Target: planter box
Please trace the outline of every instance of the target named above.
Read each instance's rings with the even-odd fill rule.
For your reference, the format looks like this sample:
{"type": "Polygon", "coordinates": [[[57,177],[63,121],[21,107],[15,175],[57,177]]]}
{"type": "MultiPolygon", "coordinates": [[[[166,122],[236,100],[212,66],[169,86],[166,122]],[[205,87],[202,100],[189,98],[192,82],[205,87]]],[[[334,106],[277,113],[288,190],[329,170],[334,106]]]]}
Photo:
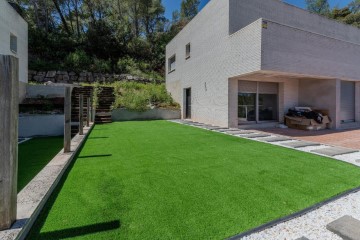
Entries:
{"type": "Polygon", "coordinates": [[[112,121],[121,121],[142,120],[164,120],[179,119],[181,118],[181,114],[180,110],[157,109],[154,109],[143,112],[137,112],[129,111],[125,109],[116,109],[112,111],[112,121]]]}

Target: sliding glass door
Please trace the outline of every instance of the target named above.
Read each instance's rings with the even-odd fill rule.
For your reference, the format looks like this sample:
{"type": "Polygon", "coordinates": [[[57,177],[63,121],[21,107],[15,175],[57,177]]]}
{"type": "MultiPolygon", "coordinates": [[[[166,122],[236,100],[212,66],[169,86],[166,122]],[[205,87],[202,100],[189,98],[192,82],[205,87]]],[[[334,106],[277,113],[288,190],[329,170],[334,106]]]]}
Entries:
{"type": "Polygon", "coordinates": [[[255,115],[256,109],[256,93],[239,93],[238,102],[238,112],[240,121],[246,122],[247,121],[256,121],[256,113],[255,115]]]}
{"type": "Polygon", "coordinates": [[[239,81],[238,108],[238,115],[240,124],[251,123],[258,123],[266,121],[278,121],[278,83],[261,82],[243,81],[239,81]]]}

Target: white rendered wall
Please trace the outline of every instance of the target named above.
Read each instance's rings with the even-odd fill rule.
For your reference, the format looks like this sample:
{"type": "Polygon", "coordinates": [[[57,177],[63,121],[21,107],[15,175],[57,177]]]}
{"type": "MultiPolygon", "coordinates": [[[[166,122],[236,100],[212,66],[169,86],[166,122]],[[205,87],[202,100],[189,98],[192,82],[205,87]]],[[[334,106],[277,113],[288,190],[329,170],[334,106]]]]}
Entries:
{"type": "Polygon", "coordinates": [[[359,30],[355,27],[338,22],[309,12],[305,10],[291,5],[278,0],[225,0],[230,2],[230,21],[229,30],[230,34],[237,31],[260,18],[266,19],[291,26],[297,28],[335,38],[342,40],[360,44],[360,35],[359,30]]]}
{"type": "MultiPolygon", "coordinates": [[[[166,49],[166,60],[176,53],[176,70],[166,75],[167,89],[183,107],[184,88],[192,87],[192,120],[223,126],[237,127],[237,116],[238,80],[252,80],[242,76],[251,73],[262,71],[275,73],[272,81],[279,82],[279,121],[283,120],[284,113],[291,107],[301,104],[299,93],[301,75],[312,76],[327,79],[332,79],[360,80],[360,69],[358,65],[360,61],[360,30],[351,26],[339,23],[276,0],[211,0],[208,4],[168,45],[166,49]],[[191,58],[185,61],[185,46],[191,42],[191,58]],[[276,72],[281,73],[281,79],[276,79],[276,72]],[[289,72],[289,78],[285,77],[289,72]]],[[[261,78],[256,81],[267,81],[261,78]]]]}
{"type": "MultiPolygon", "coordinates": [[[[166,59],[170,58],[173,54],[176,54],[176,70],[166,75],[166,80],[167,88],[174,98],[178,102],[183,106],[183,89],[191,87],[192,91],[192,119],[196,121],[208,123],[221,126],[228,126],[233,116],[229,116],[235,106],[230,104],[237,95],[237,85],[232,87],[229,81],[229,77],[260,70],[261,60],[261,20],[255,22],[233,35],[229,36],[228,31],[229,17],[229,8],[228,1],[220,0],[212,0],[208,4],[168,45],[166,49],[166,59]],[[185,46],[191,42],[191,58],[185,61],[185,46]],[[229,87],[234,90],[229,96],[229,87]]],[[[168,71],[168,65],[166,62],[166,67],[168,71]]]]}
{"type": "Polygon", "coordinates": [[[20,82],[27,83],[28,79],[28,26],[26,22],[15,10],[6,0],[0,0],[0,54],[5,55],[13,55],[19,59],[19,78],[20,82]],[[13,53],[10,49],[10,34],[14,34],[17,38],[17,54],[13,53]]]}
{"type": "MultiPolygon", "coordinates": [[[[267,29],[263,29],[262,36],[262,70],[267,70],[302,74],[316,76],[320,76],[326,78],[332,78],[360,80],[360,44],[351,43],[310,32],[301,30],[281,24],[267,21],[267,29]]],[[[357,29],[358,34],[360,37],[360,29],[357,29]]]]}

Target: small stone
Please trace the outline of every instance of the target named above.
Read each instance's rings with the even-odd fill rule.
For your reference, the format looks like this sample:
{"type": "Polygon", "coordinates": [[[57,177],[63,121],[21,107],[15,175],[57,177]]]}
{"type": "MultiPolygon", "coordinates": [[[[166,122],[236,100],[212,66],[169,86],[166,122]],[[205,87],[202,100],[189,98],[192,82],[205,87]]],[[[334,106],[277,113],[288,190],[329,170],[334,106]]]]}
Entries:
{"type": "Polygon", "coordinates": [[[37,75],[33,77],[34,80],[38,82],[43,82],[44,80],[44,76],[41,76],[37,75]]]}
{"type": "Polygon", "coordinates": [[[46,75],[47,78],[54,78],[56,75],[56,71],[48,71],[46,75]]]}

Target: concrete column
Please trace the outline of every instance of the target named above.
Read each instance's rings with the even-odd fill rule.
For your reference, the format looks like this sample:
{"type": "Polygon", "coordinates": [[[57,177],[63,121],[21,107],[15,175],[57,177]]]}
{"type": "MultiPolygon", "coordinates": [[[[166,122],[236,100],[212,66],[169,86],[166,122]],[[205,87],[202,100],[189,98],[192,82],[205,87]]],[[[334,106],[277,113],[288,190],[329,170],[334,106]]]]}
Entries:
{"type": "Polygon", "coordinates": [[[278,88],[278,119],[280,123],[284,123],[284,118],[286,113],[288,109],[285,109],[285,84],[284,82],[280,82],[278,88]]]}
{"type": "Polygon", "coordinates": [[[238,80],[230,79],[228,81],[228,127],[233,128],[238,128],[238,122],[239,124],[238,117],[238,80]]]}
{"type": "Polygon", "coordinates": [[[83,135],[83,122],[84,124],[83,115],[83,94],[80,94],[79,97],[79,135],[83,135]]]}
{"type": "Polygon", "coordinates": [[[356,122],[360,122],[360,82],[355,82],[355,118],[356,122]]]}
{"type": "Polygon", "coordinates": [[[66,153],[71,151],[71,87],[66,87],[65,90],[64,109],[64,133],[64,152],[66,153]]]}
{"type": "Polygon", "coordinates": [[[335,111],[336,115],[334,116],[332,120],[334,121],[332,125],[334,129],[340,129],[341,125],[341,118],[340,120],[341,113],[341,109],[340,111],[341,105],[341,81],[340,79],[336,79],[336,83],[335,84],[336,88],[335,89],[336,93],[335,106],[335,111]]]}
{"type": "Polygon", "coordinates": [[[87,119],[86,124],[86,126],[89,127],[90,125],[90,110],[91,106],[90,103],[90,99],[88,96],[87,101],[87,116],[86,121],[87,119]]]}
{"type": "Polygon", "coordinates": [[[10,228],[13,223],[16,219],[17,207],[17,188],[18,154],[18,116],[19,86],[18,59],[12,56],[8,56],[0,55],[0,230],[4,230],[10,228]]]}

